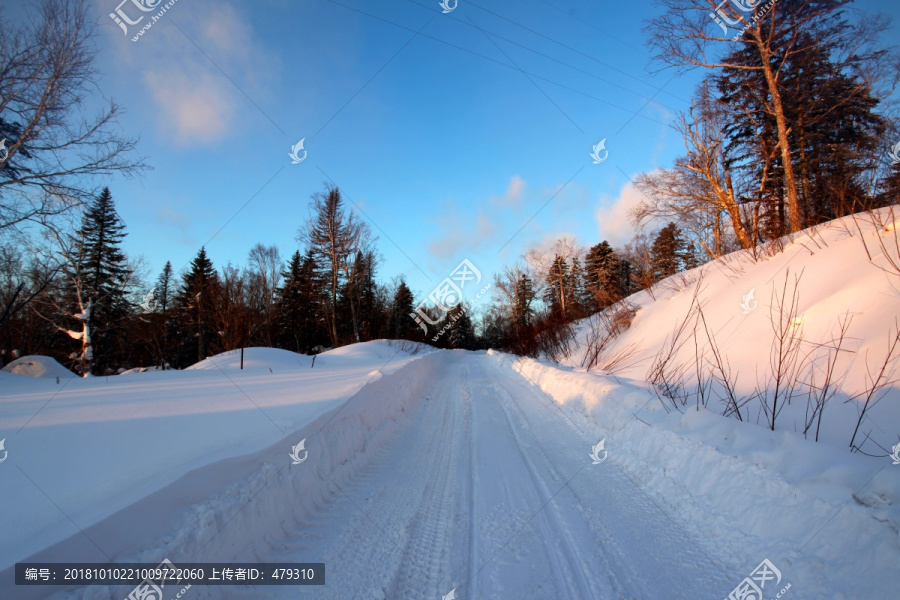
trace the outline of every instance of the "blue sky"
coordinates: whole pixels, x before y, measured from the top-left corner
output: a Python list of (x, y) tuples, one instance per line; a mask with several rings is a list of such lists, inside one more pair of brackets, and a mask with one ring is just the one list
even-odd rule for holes
[[(628, 184), (628, 176), (671, 163), (683, 148), (668, 124), (678, 110), (684, 110), (700, 72), (679, 76), (669, 70), (653, 76), (642, 25), (657, 9), (649, 2), (616, 3), (581, 0), (460, 0), (454, 12), (442, 14), (438, 0), (344, 0), (262, 1), (179, 0), (136, 42), (108, 17), (119, 0), (94, 0), (100, 25), (100, 89), (127, 110), (119, 122), (126, 133), (140, 137), (139, 151), (154, 168), (140, 178), (108, 181), (129, 233), (125, 249), (132, 255), (143, 255), (154, 279), (167, 259), (180, 270), (204, 243), (216, 267), (230, 261), (241, 266), (254, 243), (277, 244), (286, 258), (298, 247), (297, 232), (307, 216), (308, 198), (327, 181), (338, 185), (371, 224), (384, 260), (378, 276), (384, 281), (403, 273), (417, 295), (424, 296), (463, 259), (470, 259), (486, 277), (530, 248), (568, 234), (586, 246), (607, 238), (616, 246), (632, 236), (626, 210), (638, 195)], [(857, 8), (898, 14), (897, 2), (857, 2)], [(607, 161), (592, 165), (591, 147), (606, 137)], [(287, 153), (304, 137), (307, 160), (293, 165)], [(128, 1), (121, 9), (134, 18), (141, 13)]]

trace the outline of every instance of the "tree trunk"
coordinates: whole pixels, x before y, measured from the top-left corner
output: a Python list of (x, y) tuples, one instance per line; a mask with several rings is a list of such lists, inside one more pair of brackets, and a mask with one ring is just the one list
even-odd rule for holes
[(780, 150), (783, 164), (785, 193), (787, 197), (788, 215), (791, 233), (799, 231), (803, 228), (796, 182), (791, 156), (789, 138), (790, 129), (787, 124), (776, 77), (771, 67), (771, 52), (761, 37), (762, 33), (757, 25), (756, 36), (762, 62), (762, 68), (767, 84), (772, 103), (772, 107), (776, 122)]

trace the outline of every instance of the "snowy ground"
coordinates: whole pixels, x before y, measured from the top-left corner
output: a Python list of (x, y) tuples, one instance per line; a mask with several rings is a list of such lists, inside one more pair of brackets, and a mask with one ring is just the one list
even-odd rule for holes
[[(780, 581), (767, 581), (762, 598), (849, 600), (894, 597), (900, 586), (900, 467), (887, 458), (848, 453), (846, 446), (859, 407), (839, 397), (827, 410), (820, 444), (794, 430), (804, 407), (786, 406), (781, 426), (770, 432), (756, 419), (723, 418), (720, 405), (667, 407), (645, 381), (647, 354), (661, 347), (693, 297), (696, 272), (676, 284), (633, 299), (639, 308), (631, 327), (616, 343), (644, 342), (644, 357), (614, 375), (584, 372), (577, 351), (564, 366), (491, 352), (418, 352), (382, 341), (353, 345), (312, 358), (272, 349), (249, 349), (241, 371), (238, 352), (219, 355), (182, 372), (135, 372), (109, 378), (38, 377), (48, 369), (32, 364), (30, 376), (0, 372), (0, 434), (9, 456), (0, 465), (0, 598), (123, 599), (129, 587), (46, 588), (13, 586), (11, 565), (17, 561), (80, 562), (325, 562), (327, 584), (322, 587), (191, 587), (182, 598), (526, 599), (631, 600), (725, 598), (765, 559), (780, 571)], [(766, 297), (787, 268), (802, 270), (803, 323), (810, 338), (828, 332), (841, 313), (854, 312), (851, 353), (842, 365), (844, 392), (864, 380), (865, 353), (874, 361), (899, 310), (897, 278), (869, 264), (852, 229), (832, 228), (767, 259), (710, 266), (702, 281), (705, 312), (743, 382), (757, 377), (771, 347)], [(865, 426), (877, 443), (889, 446), (900, 430), (897, 387), (890, 387)], [(759, 308), (744, 315), (738, 303), (754, 285)], [(307, 460), (294, 465), (289, 453), (303, 439)]]

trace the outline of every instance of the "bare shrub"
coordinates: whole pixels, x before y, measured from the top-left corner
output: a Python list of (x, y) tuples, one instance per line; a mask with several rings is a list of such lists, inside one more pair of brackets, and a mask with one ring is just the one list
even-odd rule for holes
[(675, 357), (688, 340), (690, 332), (695, 331), (699, 304), (699, 297), (702, 287), (702, 281), (698, 281), (687, 313), (683, 319), (677, 323), (673, 331), (664, 341), (659, 351), (654, 357), (646, 377), (653, 385), (661, 404), (668, 410), (667, 399), (675, 409), (680, 411), (679, 404), (685, 406), (690, 395), (686, 390), (684, 381), (687, 365), (675, 362)]
[[(698, 303), (697, 312), (709, 345), (709, 352), (713, 359), (706, 359), (710, 366), (709, 371), (710, 380), (707, 384), (711, 392), (713, 388), (713, 383), (719, 384), (714, 388), (723, 390), (724, 394), (719, 394), (719, 399), (725, 403), (726, 407), (723, 415), (728, 416), (735, 415), (739, 420), (743, 421), (740, 410), (750, 399), (739, 400), (737, 392), (737, 375), (733, 372), (727, 357), (720, 349), (709, 327), (701, 307)], [(698, 356), (696, 362), (698, 385), (698, 394), (701, 394), (705, 407), (707, 396), (704, 392), (702, 378), (700, 374), (700, 361)], [(696, 339), (696, 324), (695, 327), (695, 353), (698, 353)]]
[(807, 406), (803, 433), (805, 437), (815, 423), (815, 441), (818, 441), (820, 431), (825, 408), (830, 401), (839, 390), (839, 383), (835, 379), (835, 369), (853, 317), (848, 313), (839, 318), (837, 334), (829, 342), (822, 344), (816, 344), (817, 348), (824, 351), (824, 366), (821, 370), (817, 368), (820, 360), (815, 359), (809, 360), (809, 379), (806, 384), (808, 390), (807, 399)]
[(585, 354), (581, 366), (588, 369), (595, 367), (601, 359), (605, 359), (605, 352), (624, 330), (629, 328), (635, 314), (635, 306), (626, 300), (622, 300), (602, 311), (591, 316), (588, 320), (588, 328)]
[[(900, 275), (900, 233), (897, 228), (899, 215), (895, 214), (896, 204), (885, 209), (871, 210), (851, 216), (859, 234), (860, 240), (871, 264), (891, 275)], [(873, 257), (873, 250), (867, 242), (860, 226), (859, 220), (866, 222), (875, 229), (877, 245)], [(885, 258), (886, 265), (877, 264), (875, 259), (880, 256)]]
[(898, 379), (891, 379), (895, 368), (895, 363), (900, 356), (900, 325), (895, 319), (894, 332), (889, 332), (888, 345), (888, 350), (883, 360), (877, 366), (877, 374), (874, 374), (868, 363), (868, 356), (866, 356), (866, 374), (868, 382), (863, 390), (846, 400), (845, 403), (855, 401), (860, 398), (864, 398), (859, 414), (857, 423), (850, 441), (850, 447), (852, 451), (856, 451), (860, 448), (854, 445), (861, 424), (868, 412), (876, 406), (884, 396), (885, 387), (893, 385)]
[(770, 370), (768, 376), (757, 388), (757, 393), (770, 430), (774, 431), (777, 417), (785, 405), (789, 405), (801, 386), (800, 375), (803, 364), (800, 351), (802, 342), (802, 321), (798, 318), (799, 304), (799, 283), (803, 273), (794, 277), (793, 284), (789, 287), (790, 271), (788, 267), (780, 292), (775, 286), (772, 290), (769, 317), (774, 336), (769, 359)]

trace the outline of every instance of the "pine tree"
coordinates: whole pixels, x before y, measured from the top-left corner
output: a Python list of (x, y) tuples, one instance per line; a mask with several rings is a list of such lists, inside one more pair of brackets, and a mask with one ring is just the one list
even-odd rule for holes
[(516, 335), (523, 333), (527, 328), (531, 326), (534, 315), (532, 304), (537, 295), (530, 277), (525, 273), (521, 273), (515, 289), (515, 304), (513, 312), (513, 321), (512, 325)]
[(455, 349), (475, 349), (475, 337), (474, 328), (468, 313), (468, 305), (461, 303), (451, 309), (447, 316), (451, 324), (451, 328), (447, 335), (447, 347)]
[(154, 291), (154, 298), (156, 301), (159, 312), (165, 315), (172, 307), (175, 292), (173, 278), (173, 270), (170, 261), (167, 261), (157, 281)]
[(421, 338), (420, 331), (416, 326), (415, 319), (410, 315), (415, 312), (414, 296), (405, 281), (401, 279), (393, 296), (388, 323), (388, 336), (394, 339), (402, 339), (415, 340)]
[(116, 364), (124, 359), (124, 322), (131, 309), (126, 294), (131, 272), (128, 267), (126, 257), (121, 248), (121, 244), (126, 236), (124, 224), (116, 212), (114, 201), (108, 188), (104, 188), (100, 195), (87, 207), (75, 239), (80, 246), (78, 271), (81, 279), (81, 296), (90, 299), (91, 309), (89, 314), (92, 372), (99, 374), (110, 372)]
[(551, 313), (564, 319), (567, 317), (567, 301), (570, 296), (571, 275), (568, 263), (560, 255), (556, 255), (550, 266), (546, 277), (547, 285), (544, 298), (546, 303), (550, 307)]
[(572, 263), (570, 277), (570, 284), (567, 291), (568, 295), (567, 305), (569, 308), (571, 318), (579, 318), (588, 314), (589, 308), (585, 269), (577, 256), (572, 258)]
[(685, 242), (680, 230), (674, 223), (670, 223), (659, 231), (654, 240), (651, 251), (653, 274), (656, 281), (662, 280), (683, 270), (683, 259), (685, 248)]
[(587, 291), (590, 297), (590, 302), (588, 306), (591, 312), (604, 309), (627, 295), (629, 291), (630, 272), (628, 263), (619, 257), (606, 240), (602, 241), (589, 249), (586, 258), (585, 276)]
[(176, 299), (179, 315), (179, 326), (183, 331), (183, 342), (181, 359), (189, 365), (192, 357), (196, 357), (197, 362), (204, 360), (210, 353), (215, 334), (213, 320), (218, 288), (218, 277), (212, 263), (207, 256), (204, 246), (190, 264), (190, 269), (183, 277), (181, 288)]
[(316, 346), (327, 343), (328, 337), (325, 319), (325, 302), (324, 279), (314, 254), (310, 251), (304, 256), (296, 250), (283, 274), (283, 286), (277, 290), (275, 305), (277, 324), (277, 338), (281, 347), (297, 352), (308, 353)]

